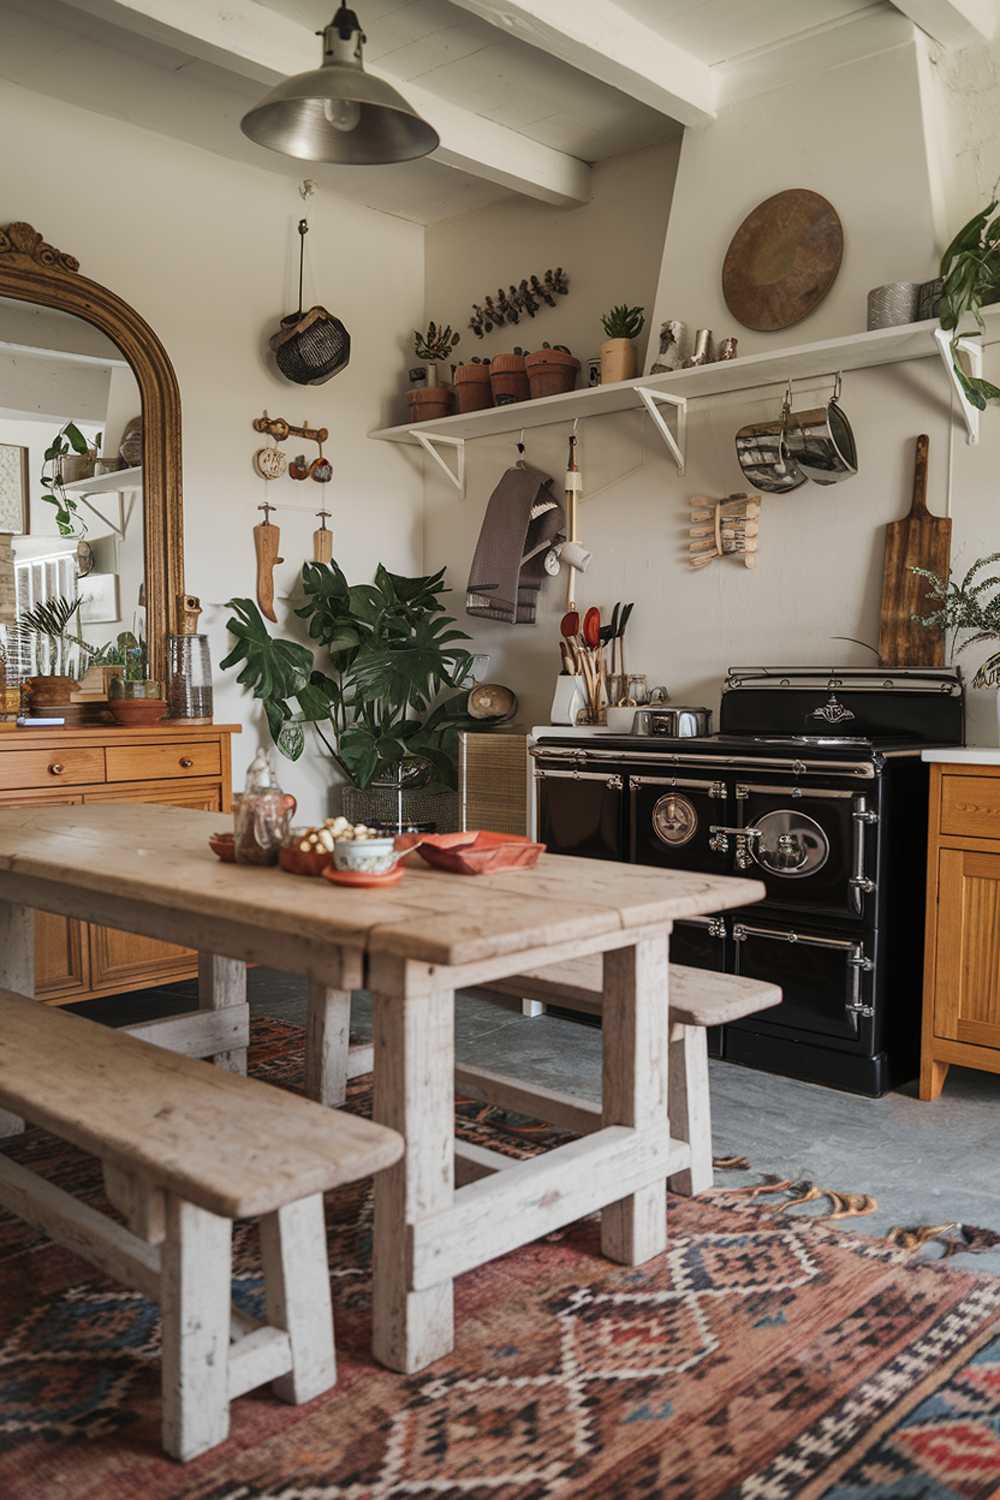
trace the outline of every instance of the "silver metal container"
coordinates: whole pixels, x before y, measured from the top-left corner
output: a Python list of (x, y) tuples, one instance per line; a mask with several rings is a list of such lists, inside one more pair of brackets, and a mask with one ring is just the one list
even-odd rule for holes
[(821, 485), (830, 485), (857, 475), (858, 467), (856, 445), (850, 424), (838, 403), (840, 380), (838, 375), (835, 394), (826, 406), (799, 412), (787, 412), (785, 418), (785, 448), (788, 456), (806, 477)]
[(767, 421), (748, 424), (737, 432), (735, 439), (737, 457), (742, 471), (755, 489), (771, 493), (784, 493), (796, 489), (805, 483), (806, 476), (786, 451), (784, 416)]
[(921, 284), (912, 282), (894, 282), (875, 288), (867, 294), (867, 327), (869, 331), (881, 328), (903, 325), (917, 320)]
[(690, 357), (684, 361), (683, 368), (693, 368), (714, 362), (713, 342), (711, 329), (696, 329), (694, 348)]
[(671, 738), (697, 737), (711, 734), (712, 710), (699, 706), (672, 705), (667, 707), (645, 708), (636, 711), (631, 734), (638, 735)]

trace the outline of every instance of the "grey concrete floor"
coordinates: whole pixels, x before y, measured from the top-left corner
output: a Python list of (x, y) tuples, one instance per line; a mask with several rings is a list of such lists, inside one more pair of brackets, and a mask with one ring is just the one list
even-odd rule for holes
[[(715, 1154), (747, 1157), (753, 1173), (724, 1173), (719, 1181), (743, 1186), (768, 1172), (845, 1191), (872, 1194), (879, 1204), (876, 1214), (839, 1223), (847, 1231), (879, 1236), (895, 1225), (966, 1223), (1000, 1232), (1000, 1169), (996, 1141), (1000, 1112), (1000, 1076), (952, 1068), (940, 1100), (920, 1103), (913, 1088), (871, 1100), (713, 1060), (711, 1074)], [(526, 1020), (514, 1002), (470, 992), (459, 997), (456, 1027), (458, 1059), (586, 1097), (600, 1097), (601, 1040), (599, 1028), (556, 1012)], [(305, 984), (293, 977), (258, 968), (249, 974), (252, 1013), (305, 1023)], [(191, 1008), (194, 986), (178, 985), (77, 1008), (94, 1018), (124, 1024), (140, 1015), (164, 1014)], [(352, 1032), (361, 1040), (371, 1035), (371, 1003), (367, 996), (357, 995), (352, 1010)], [(1000, 1273), (1000, 1250), (986, 1254), (954, 1256), (952, 1265)]]

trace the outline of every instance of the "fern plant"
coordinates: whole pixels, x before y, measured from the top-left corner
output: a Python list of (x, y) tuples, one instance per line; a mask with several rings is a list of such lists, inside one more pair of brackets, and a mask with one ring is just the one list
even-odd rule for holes
[(644, 308), (640, 306), (631, 306), (620, 304), (612, 307), (602, 318), (602, 323), (606, 336), (610, 339), (624, 338), (630, 340), (638, 336), (644, 325)]
[[(946, 645), (946, 656), (949, 660), (971, 647), (991, 642), (1000, 642), (1000, 575), (994, 574), (985, 578), (977, 577), (984, 569), (1000, 562), (1000, 551), (977, 559), (960, 582), (955, 582), (953, 576), (943, 577), (923, 568), (914, 568), (912, 572), (928, 581), (928, 597), (936, 604), (928, 614), (912, 616), (924, 628), (944, 631)], [(1000, 649), (996, 649), (980, 664), (971, 682), (974, 688), (1000, 686)]]

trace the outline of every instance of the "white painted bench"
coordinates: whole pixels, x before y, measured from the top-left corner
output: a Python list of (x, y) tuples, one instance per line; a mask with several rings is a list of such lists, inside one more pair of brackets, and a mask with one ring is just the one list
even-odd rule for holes
[[(708, 1071), (707, 1028), (743, 1018), (780, 1003), (783, 994), (778, 986), (753, 979), (671, 964), (668, 982), (670, 1029), (668, 1108), (670, 1137), (690, 1145), (690, 1165), (671, 1177), (670, 1185), (675, 1192), (691, 1196), (710, 1188), (714, 1180)], [(599, 1015), (602, 1004), (602, 956), (591, 955), (490, 983), (489, 989), (528, 1000)], [(518, 1108), (516, 1080), (479, 1069), (458, 1069), (456, 1086), (499, 1107)], [(600, 1128), (601, 1108), (553, 1091), (542, 1091), (532, 1088), (532, 1094), (547, 1093), (549, 1122), (577, 1132)]]
[[(401, 1156), (404, 1142), (396, 1132), (18, 996), (0, 990), (0, 1106), (101, 1159), (107, 1196), (127, 1221), (128, 1229), (15, 1162), (0, 1156), (0, 1204), (107, 1273), (160, 1303), (162, 1327), (163, 1446), (172, 1457), (188, 1461), (228, 1436), (230, 1400), (269, 1382), (279, 1398), (296, 1404), (311, 1399), (335, 1383), (336, 1369), (322, 1193), (393, 1165)], [(231, 1309), (231, 1221), (259, 1217), (267, 1323), (257, 1323)]]

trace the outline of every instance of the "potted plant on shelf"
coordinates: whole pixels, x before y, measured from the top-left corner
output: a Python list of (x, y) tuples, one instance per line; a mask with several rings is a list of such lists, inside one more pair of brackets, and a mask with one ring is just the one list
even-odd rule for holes
[(601, 367), (601, 384), (634, 378), (637, 371), (637, 357), (633, 341), (640, 333), (644, 325), (644, 307), (621, 304), (613, 307), (601, 319), (607, 340), (600, 347)]
[[(995, 643), (996, 648), (980, 663), (971, 681), (972, 688), (1000, 688), (1000, 575), (994, 574), (984, 578), (979, 577), (983, 570), (1000, 562), (1000, 551), (975, 560), (960, 582), (956, 582), (953, 575), (942, 577), (926, 569), (913, 568), (914, 573), (928, 580), (928, 598), (935, 603), (929, 614), (912, 617), (924, 628), (945, 633), (945, 660), (950, 661), (971, 647)], [(1000, 694), (996, 704), (1000, 722)]]
[(295, 612), (322, 653), (318, 663), (311, 648), (296, 641), (271, 637), (256, 605), (250, 599), (233, 599), (228, 629), (237, 643), (221, 664), (223, 670), (242, 666), (237, 680), (262, 703), (271, 735), (280, 752), (295, 761), (304, 751), (306, 726), (311, 726), (345, 781), (345, 813), (354, 820), (379, 821), (379, 809), (402, 805), (404, 791), (418, 787), (455, 788), (459, 730), (475, 727), (465, 712), (468, 693), (460, 688), (470, 672), (472, 657), (459, 643), (469, 638), (443, 610), (444, 569), (429, 577), (396, 576), (379, 564), (373, 583), (350, 585), (338, 564), (305, 563), (301, 574), (306, 603)]
[[(407, 393), (410, 422), (444, 418), (450, 413), (451, 389), (447, 381), (440, 383), (438, 365), (448, 359), (460, 340), (460, 334), (452, 330), (450, 326), (439, 326), (432, 319), (424, 333), (416, 329), (413, 334), (414, 348), (417, 358), (425, 363), (426, 384), (413, 386)], [(420, 370), (411, 372), (411, 380), (419, 379)]]
[(953, 333), (950, 345), (953, 369), (968, 401), (979, 410), (984, 410), (988, 401), (1000, 399), (1000, 389), (985, 379), (971, 376), (962, 365), (959, 340), (974, 330), (961, 327), (963, 319), (971, 315), (980, 334), (986, 331), (981, 308), (1000, 299), (1000, 216), (997, 212), (999, 201), (995, 198), (960, 230), (944, 253), (941, 264), (942, 289), (938, 306), (938, 315), (942, 328)]
[(64, 485), (93, 476), (102, 438), (98, 433), (93, 448), (73, 421), (68, 421), (57, 433), (45, 453), (40, 479), (43, 489), (42, 500), (56, 507), (56, 520), (59, 536), (85, 535), (86, 525), (78, 511), (75, 497), (66, 493)]

